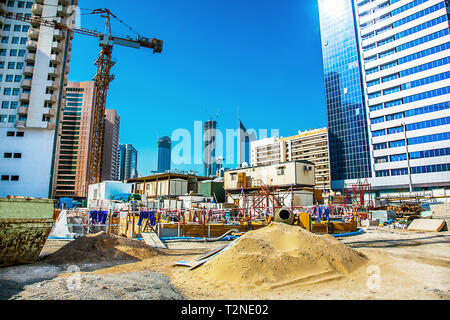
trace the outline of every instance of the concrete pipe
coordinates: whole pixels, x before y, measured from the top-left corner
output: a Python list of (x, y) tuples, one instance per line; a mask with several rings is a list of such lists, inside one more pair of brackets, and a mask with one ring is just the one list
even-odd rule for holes
[(291, 225), (294, 223), (294, 219), (295, 217), (292, 211), (289, 209), (285, 207), (284, 208), (280, 208), (275, 211), (273, 218), (274, 221), (277, 222), (285, 223)]

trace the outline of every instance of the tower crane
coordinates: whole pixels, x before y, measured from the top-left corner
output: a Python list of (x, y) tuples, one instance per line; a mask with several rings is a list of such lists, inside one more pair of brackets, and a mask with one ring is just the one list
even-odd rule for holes
[(22, 14), (13, 13), (0, 8), (0, 16), (7, 18), (29, 23), (35, 25), (37, 24), (68, 32), (69, 37), (71, 32), (99, 38), (100, 53), (99, 57), (95, 63), (97, 67), (97, 72), (94, 79), (97, 91), (94, 109), (94, 114), (93, 125), (94, 129), (91, 143), (88, 167), (89, 169), (88, 180), (89, 184), (99, 183), (100, 179), (102, 155), (105, 112), (107, 93), (111, 82), (114, 78), (110, 71), (115, 64), (112, 59), (113, 46), (117, 45), (129, 47), (137, 49), (144, 48), (153, 49), (153, 54), (162, 52), (163, 41), (155, 38), (151, 40), (148, 38), (137, 36), (137, 38), (125, 37), (127, 38), (113, 36), (111, 30), (111, 18), (116, 19), (123, 23), (121, 20), (108, 9), (94, 9), (88, 14), (99, 15), (106, 20), (104, 33), (94, 30), (83, 28), (71, 27), (66, 24), (53, 20), (48, 20), (41, 17), (35, 16), (28, 17)]

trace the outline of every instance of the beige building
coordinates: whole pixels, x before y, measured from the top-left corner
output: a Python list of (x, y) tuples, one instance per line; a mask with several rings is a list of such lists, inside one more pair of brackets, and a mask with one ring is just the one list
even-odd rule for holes
[(95, 83), (91, 81), (85, 82), (68, 82), (65, 95), (66, 100), (63, 112), (58, 143), (59, 147), (59, 153), (56, 157), (57, 164), (56, 169), (56, 181), (54, 197), (70, 197), (79, 199), (87, 197), (89, 166), (88, 168), (91, 138), (92, 138), (95, 97), (96, 92)]
[(115, 109), (106, 109), (105, 112), (104, 137), (103, 136), (102, 162), (101, 181), (115, 181), (119, 180), (119, 158), (120, 154), (119, 149), (120, 127), (120, 117)]
[(255, 141), (251, 143), (251, 166), (271, 165), (285, 162), (307, 160), (315, 164), (315, 189), (320, 190), (326, 195), (331, 194), (330, 177), (329, 155), (328, 144), (328, 131), (326, 127), (321, 129), (315, 129), (302, 132), (295, 136), (284, 138), (273, 137)]

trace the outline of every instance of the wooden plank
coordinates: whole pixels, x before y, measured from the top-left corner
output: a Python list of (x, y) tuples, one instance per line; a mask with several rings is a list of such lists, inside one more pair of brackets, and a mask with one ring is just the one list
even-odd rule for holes
[(166, 247), (162, 241), (160, 239), (155, 232), (146, 232), (141, 234), (146, 244), (158, 248), (163, 248), (165, 249)]
[(227, 247), (228, 247), (228, 243), (227, 245), (220, 246), (217, 248), (203, 255), (196, 259), (196, 261), (202, 260), (207, 258), (221, 251)]
[(414, 219), (408, 227), (408, 230), (419, 231), (439, 232), (443, 229), (446, 224), (445, 220), (439, 219)]

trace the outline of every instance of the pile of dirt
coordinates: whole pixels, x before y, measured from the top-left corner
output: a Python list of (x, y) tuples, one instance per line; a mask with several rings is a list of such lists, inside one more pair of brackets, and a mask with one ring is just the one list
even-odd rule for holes
[(300, 282), (306, 279), (313, 279), (317, 275), (326, 275), (330, 278), (349, 274), (365, 264), (368, 260), (364, 255), (342, 243), (330, 235), (317, 235), (298, 227), (280, 223), (273, 223), (267, 227), (254, 231), (250, 231), (240, 238), (237, 242), (220, 254), (213, 258), (202, 266), (192, 271), (193, 275), (207, 281), (234, 283), (248, 286), (255, 285), (295, 282)]
[(158, 254), (158, 250), (146, 244), (136, 240), (127, 239), (112, 235), (108, 235), (104, 232), (87, 235), (77, 239), (69, 243), (54, 253), (44, 259), (45, 262), (56, 265), (68, 264), (87, 263), (111, 262), (118, 261), (138, 261), (153, 257)]

